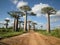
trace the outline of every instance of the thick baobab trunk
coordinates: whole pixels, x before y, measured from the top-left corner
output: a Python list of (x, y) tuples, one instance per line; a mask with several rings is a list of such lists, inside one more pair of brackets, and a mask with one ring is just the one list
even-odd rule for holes
[(21, 29), (21, 23), (19, 23), (19, 29)]
[(50, 33), (50, 15), (48, 13), (47, 18), (47, 32)]
[(6, 24), (6, 30), (8, 27), (8, 21)]
[(14, 19), (14, 31), (18, 31), (18, 19)]
[(32, 24), (33, 26), (33, 30), (35, 30), (35, 26), (36, 25)]
[(30, 23), (28, 21), (28, 32), (30, 29)]
[(15, 32), (16, 30), (16, 19), (14, 19), (14, 28), (13, 26)]
[(26, 13), (24, 19), (24, 31), (27, 31), (27, 12), (24, 13)]
[(15, 20), (14, 18), (14, 24), (13, 29), (15, 32)]
[(16, 31), (20, 31), (18, 29), (18, 17), (16, 20)]

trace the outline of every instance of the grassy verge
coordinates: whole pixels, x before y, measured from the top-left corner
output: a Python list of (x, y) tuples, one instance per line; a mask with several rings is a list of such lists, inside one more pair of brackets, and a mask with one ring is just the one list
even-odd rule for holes
[(49, 33), (46, 32), (46, 30), (36, 30), (36, 32), (46, 35), (53, 36), (60, 38), (60, 30), (56, 29), (57, 30), (51, 30), (51, 32)]
[(23, 33), (22, 31), (20, 32), (0, 32), (0, 39), (2, 39), (10, 37), (19, 35)]

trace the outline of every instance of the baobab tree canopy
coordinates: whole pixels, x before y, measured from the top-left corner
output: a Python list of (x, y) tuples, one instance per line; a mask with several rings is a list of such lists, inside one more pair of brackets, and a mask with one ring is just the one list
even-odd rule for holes
[(50, 7), (46, 7), (42, 8), (41, 12), (48, 15), (46, 15), (47, 17), (47, 32), (51, 33), (50, 32), (50, 15), (52, 14), (56, 14), (56, 10), (54, 8)]
[(47, 14), (46, 13), (50, 15), (51, 14), (56, 14), (56, 10), (54, 8), (50, 7), (44, 7), (43, 9), (42, 7), (41, 13)]
[(28, 6), (22, 6), (24, 7), (20, 7), (20, 9), (26, 11), (30, 11), (32, 9)]
[(23, 17), (25, 14), (23, 12), (19, 11), (11, 11), (7, 13), (9, 14), (9, 15), (13, 17), (18, 18)]
[(9, 21), (10, 19), (9, 18), (5, 18), (5, 21)]

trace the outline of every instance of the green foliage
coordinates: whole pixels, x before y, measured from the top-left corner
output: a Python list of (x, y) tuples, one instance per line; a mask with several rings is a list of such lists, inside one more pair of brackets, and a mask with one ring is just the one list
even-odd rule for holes
[(57, 37), (59, 37), (60, 39), (60, 29), (56, 29), (52, 31), (51, 30), (51, 35)]
[(51, 33), (47, 33), (47, 31), (45, 30), (37, 30), (36, 32), (46, 35), (54, 36), (60, 38), (60, 29), (53, 29), (55, 30), (51, 30)]
[(20, 32), (0, 32), (0, 39), (6, 38), (19, 35), (23, 33), (22, 31)]
[(39, 29), (41, 30), (36, 30), (36, 32), (47, 35), (48, 33), (47, 34), (46, 30), (43, 30)]
[[(51, 15), (50, 14), (55, 14), (56, 12), (56, 10), (54, 8), (50, 7), (46, 7), (42, 8), (41, 14), (42, 13)], [(54, 12), (55, 13), (53, 13), (53, 12)]]
[(33, 11), (32, 13), (31, 11), (30, 16), (36, 16), (36, 15)]
[(7, 28), (2, 28), (1, 27), (0, 32), (11, 32), (14, 31), (10, 28), (5, 29)]
[(12, 27), (8, 28), (7, 29), (5, 28), (0, 28), (0, 39), (1, 39), (14, 36), (19, 35), (23, 33), (23, 30), (21, 29), (19, 29), (19, 32), (14, 32), (12, 28)]
[(23, 6), (21, 7), (20, 8), (20, 9), (26, 11), (30, 11), (32, 9), (28, 6)]

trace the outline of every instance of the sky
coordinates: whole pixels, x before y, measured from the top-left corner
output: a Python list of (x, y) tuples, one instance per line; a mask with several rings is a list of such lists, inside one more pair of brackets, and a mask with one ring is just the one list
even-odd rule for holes
[[(52, 29), (56, 27), (60, 27), (60, 7), (59, 3), (60, 5), (60, 0), (0, 0), (0, 23), (5, 23), (4, 19), (5, 20), (7, 18), (11, 19), (10, 20), (9, 24), (10, 26), (13, 22), (13, 18), (10, 18), (12, 17), (8, 14), (7, 13), (7, 12), (15, 10), (14, 11), (18, 10), (17, 11), (19, 10), (19, 6), (24, 5), (29, 5), (33, 12), (37, 14), (37, 16), (28, 16), (28, 20), (31, 20), (37, 23), (38, 25), (35, 27), (40, 28), (41, 25), (43, 25), (43, 28), (46, 29), (47, 22), (47, 18), (45, 14), (41, 14), (40, 11), (41, 13), (41, 8), (45, 7), (50, 6), (57, 10), (57, 13), (54, 15), (50, 16), (50, 20), (51, 24), (50, 22), (51, 28)], [(18, 20), (24, 20), (24, 18), (22, 16), (21, 19)], [(0, 24), (0, 27), (2, 27), (2, 24)], [(22, 3), (22, 1), (23, 1), (23, 2)]]

